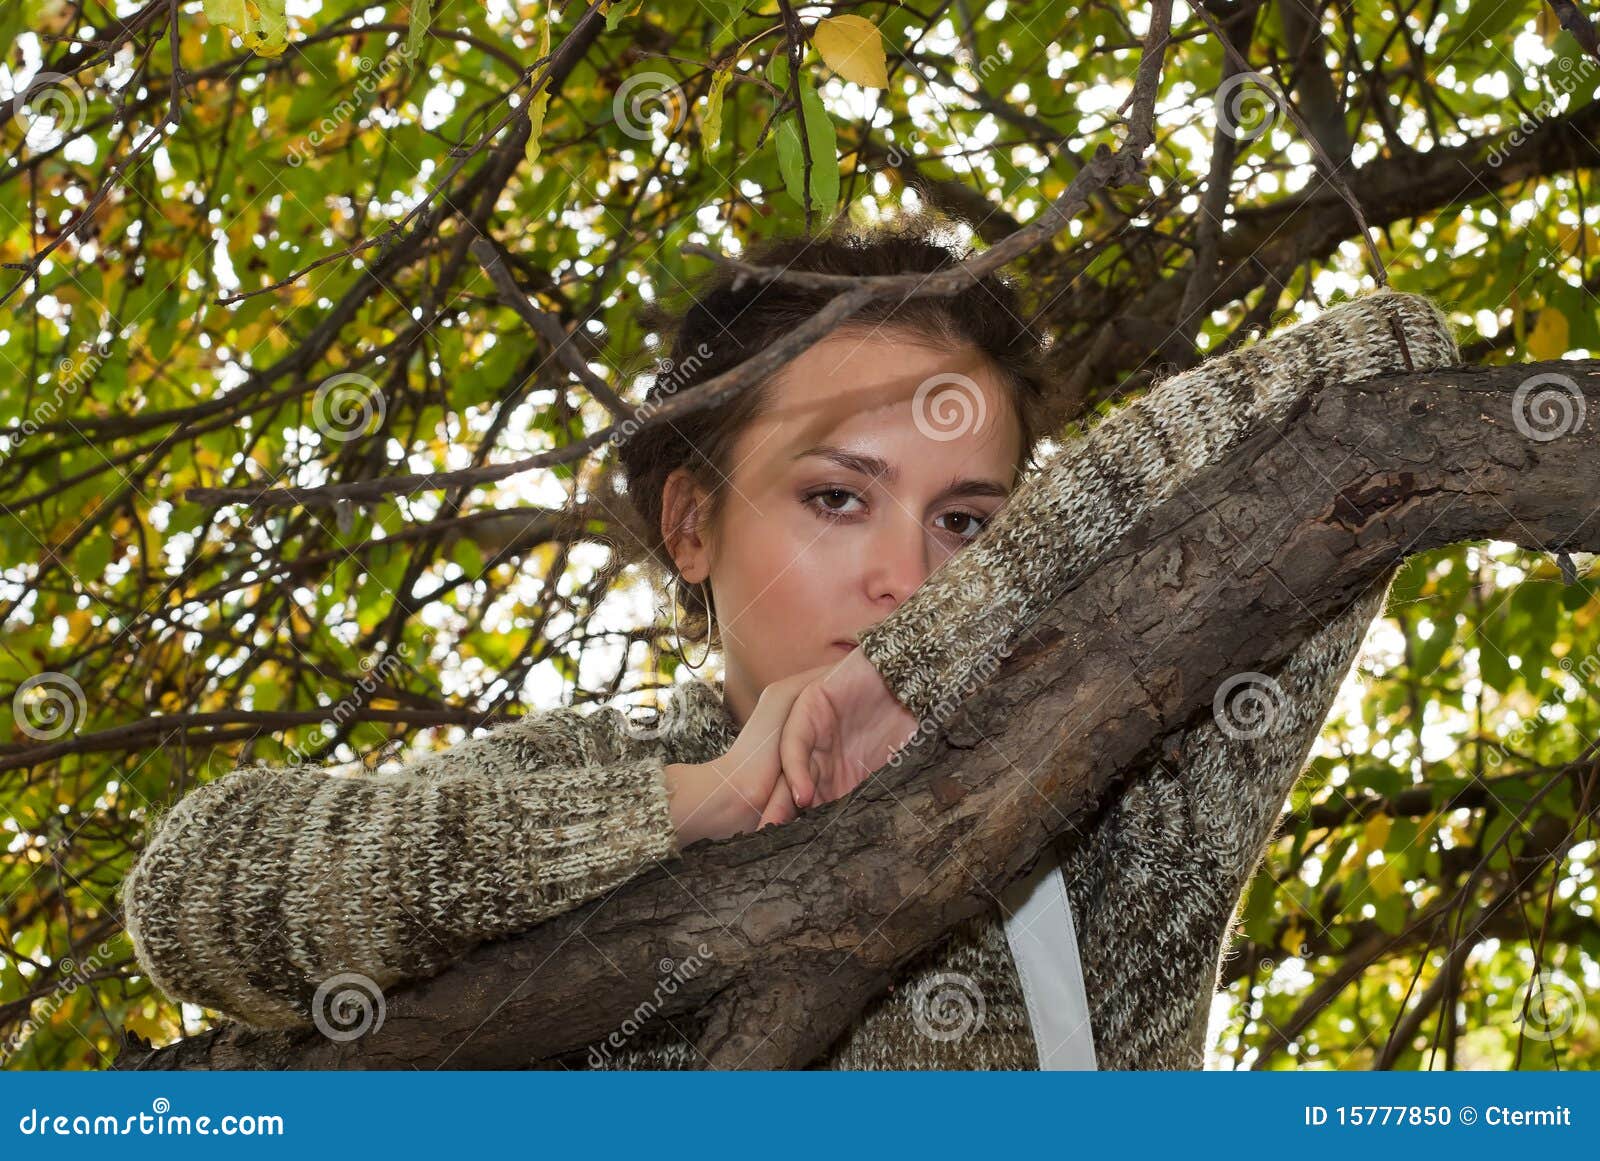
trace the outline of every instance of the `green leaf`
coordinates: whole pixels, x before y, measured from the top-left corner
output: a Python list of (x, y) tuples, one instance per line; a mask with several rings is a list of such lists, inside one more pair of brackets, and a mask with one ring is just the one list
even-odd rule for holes
[(1529, 0), (1477, 0), (1463, 17), (1451, 22), (1450, 48), (1441, 48), (1441, 59), (1446, 59), (1457, 49), (1470, 44), (1493, 43), (1521, 14), (1525, 19), (1533, 13), (1529, 9)]
[(408, 36), (406, 44), (406, 56), (413, 61), (417, 60), (433, 16), (433, 0), (411, 0)]
[(1506, 692), (1511, 686), (1513, 674), (1502, 648), (1488, 634), (1479, 642), (1479, 669), (1485, 685), (1502, 693)]
[(92, 583), (100, 581), (110, 561), (113, 546), (109, 535), (99, 530), (85, 538), (77, 547), (73, 554), (73, 572), (82, 581)]
[(1410, 896), (1403, 890), (1397, 890), (1387, 896), (1373, 900), (1375, 911), (1374, 920), (1382, 930), (1391, 935), (1397, 934), (1405, 927), (1410, 911)]
[(783, 92), (788, 93), (790, 73), (788, 55), (781, 50), (774, 53), (769, 62), (766, 69), (766, 75), (769, 82), (776, 88)]
[(481, 548), (470, 537), (462, 536), (455, 544), (452, 553), (453, 560), (464, 570), (468, 577), (476, 579), (483, 574), (485, 561)]
[(280, 682), (270, 678), (260, 678), (251, 683), (254, 710), (265, 712), (277, 709), (282, 703), (283, 688)]
[(794, 116), (785, 117), (776, 134), (779, 163), (788, 194), (802, 209), (806, 205), (808, 192), (813, 209), (825, 218), (831, 217), (838, 200), (839, 188), (839, 169), (835, 128), (820, 99), (802, 80), (801, 107), (804, 113), (804, 125), (811, 163), (808, 185), (799, 127)]
[(1580, 579), (1577, 583), (1570, 585), (1563, 585), (1561, 591), (1561, 604), (1566, 611), (1571, 612), (1584, 608), (1593, 598), (1597, 582), (1588, 581)]

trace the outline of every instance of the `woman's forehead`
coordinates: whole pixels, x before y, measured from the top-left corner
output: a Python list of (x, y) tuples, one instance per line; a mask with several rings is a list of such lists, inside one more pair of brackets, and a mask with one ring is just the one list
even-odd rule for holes
[(853, 415), (878, 410), (909, 409), (921, 390), (923, 397), (943, 383), (971, 383), (986, 396), (1004, 397), (994, 365), (972, 346), (944, 347), (914, 340), (903, 331), (888, 329), (873, 332), (835, 332), (814, 344), (775, 374), (766, 409), (769, 415), (797, 433), (797, 439), (818, 439)]
[(992, 364), (976, 348), (947, 349), (905, 342), (893, 331), (878, 335), (830, 335), (785, 367), (775, 379), (762, 415), (743, 436), (742, 464), (781, 472), (807, 452), (826, 445), (870, 453), (909, 467), (943, 470), (951, 462), (987, 466), (1002, 474), (1020, 458), (1022, 434), (1015, 412)]

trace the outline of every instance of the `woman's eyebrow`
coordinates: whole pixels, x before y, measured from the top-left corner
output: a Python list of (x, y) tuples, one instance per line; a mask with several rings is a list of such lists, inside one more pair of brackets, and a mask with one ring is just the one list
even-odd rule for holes
[[(857, 472), (892, 485), (899, 480), (899, 470), (879, 456), (868, 453), (853, 452), (831, 444), (819, 444), (798, 453), (794, 458), (818, 457), (827, 460), (846, 470)], [(1009, 497), (1011, 489), (992, 479), (966, 478), (953, 481), (934, 496), (934, 503), (952, 496), (985, 496), (1003, 499)]]
[(825, 459), (846, 470), (853, 471), (893, 484), (899, 480), (899, 470), (882, 458), (871, 454), (854, 452), (829, 444), (819, 444), (797, 453), (795, 460), (812, 457)]
[(946, 487), (935, 497), (935, 501), (954, 496), (968, 496), (975, 497), (984, 496), (1005, 499), (1011, 495), (1011, 489), (997, 482), (989, 479), (968, 478), (956, 481)]

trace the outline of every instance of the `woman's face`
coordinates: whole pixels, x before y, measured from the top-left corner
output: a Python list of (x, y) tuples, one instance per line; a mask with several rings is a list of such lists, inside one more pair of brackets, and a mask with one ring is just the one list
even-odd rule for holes
[(941, 350), (904, 329), (837, 330), (790, 362), (773, 380), (769, 408), (746, 428), (733, 448), (719, 517), (707, 536), (683, 535), (674, 554), (688, 583), (708, 580), (725, 658), (725, 701), (738, 723), (746, 721), (765, 685), (799, 671), (836, 661), (855, 647), (851, 636), (883, 619), (911, 595), (929, 573), (971, 540), (1012, 491), (1023, 449), (1020, 422), (995, 369), (976, 349)]

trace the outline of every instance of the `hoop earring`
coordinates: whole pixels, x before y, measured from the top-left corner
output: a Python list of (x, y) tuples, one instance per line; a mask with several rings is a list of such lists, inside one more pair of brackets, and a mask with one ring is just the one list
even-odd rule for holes
[[(699, 663), (690, 663), (687, 658), (678, 624), (678, 600), (671, 599), (671, 624), (674, 637), (677, 641), (677, 652), (684, 665), (695, 672), (706, 663), (711, 649), (712, 627), (714, 623), (714, 611), (711, 604), (709, 591), (702, 591), (702, 601), (707, 611), (707, 641), (705, 651)], [(682, 583), (681, 578), (674, 577), (674, 582), (681, 587)], [(704, 588), (704, 582), (699, 582), (698, 587)]]

